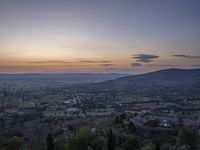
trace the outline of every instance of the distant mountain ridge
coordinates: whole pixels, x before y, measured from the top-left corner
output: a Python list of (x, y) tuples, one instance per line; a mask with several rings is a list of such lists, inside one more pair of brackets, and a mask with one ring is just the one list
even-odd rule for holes
[(106, 74), (94, 73), (53, 73), (43, 73), (45, 74), (39, 73), (29, 73), (27, 74), (0, 74), (0, 81), (13, 81), (24, 80), (31, 81), (29, 80), (36, 81), (66, 81), (70, 83), (86, 83), (101, 82), (118, 78), (126, 75), (124, 74), (110, 73)]
[(164, 69), (166, 70), (162, 70), (143, 74), (121, 77), (117, 79), (112, 80), (90, 85), (88, 86), (88, 90), (92, 89), (98, 91), (98, 90), (113, 91), (124, 91), (128, 90), (128, 91), (132, 90), (136, 90), (140, 88), (159, 88), (177, 86), (181, 84), (188, 85), (196, 80), (197, 81), (199, 81), (200, 77), (200, 69)]

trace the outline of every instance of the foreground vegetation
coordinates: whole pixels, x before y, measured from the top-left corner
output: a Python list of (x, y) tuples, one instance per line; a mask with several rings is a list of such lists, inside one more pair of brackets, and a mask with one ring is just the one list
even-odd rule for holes
[[(192, 130), (184, 128), (180, 131), (178, 135), (174, 144), (164, 143), (160, 143), (161, 140), (154, 140), (149, 143), (145, 145), (142, 145), (140, 141), (136, 138), (129, 138), (122, 144), (117, 144), (116, 140), (118, 140), (113, 133), (112, 129), (109, 129), (106, 135), (107, 136), (103, 136), (103, 133), (95, 129), (87, 128), (82, 128), (72, 134), (67, 138), (58, 138), (54, 139), (52, 135), (53, 134), (48, 134), (46, 138), (47, 139), (42, 139), (46, 144), (46, 146), (42, 148), (42, 149), (51, 150), (118, 150), (116, 149), (123, 150), (199, 150), (200, 148), (198, 145), (198, 137)], [(26, 142), (25, 139), (15, 136), (14, 136), (7, 139), (2, 139), (0, 142), (0, 150), (36, 150), (41, 149), (36, 144), (38, 139), (34, 139), (37, 141), (33, 142)], [(159, 138), (162, 139), (162, 137)]]

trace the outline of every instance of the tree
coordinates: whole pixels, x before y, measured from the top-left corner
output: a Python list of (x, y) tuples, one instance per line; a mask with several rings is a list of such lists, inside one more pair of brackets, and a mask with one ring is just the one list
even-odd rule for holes
[(96, 150), (106, 150), (106, 139), (101, 136), (99, 136), (95, 138), (93, 142), (95, 144), (91, 144), (95, 146), (94, 147), (93, 149)]
[(1, 112), (4, 112), (4, 107), (6, 98), (9, 96), (9, 91), (6, 87), (6, 86), (3, 88), (1, 88)]
[(156, 144), (156, 150), (160, 150), (160, 145), (158, 141)]
[(140, 148), (139, 142), (138, 142), (136, 138), (131, 138), (133, 139), (128, 139), (124, 145), (124, 150), (135, 150)]
[(108, 150), (115, 150), (114, 138), (113, 134), (112, 129), (109, 129), (108, 140), (107, 142)]
[(46, 148), (47, 142), (47, 138), (44, 132), (44, 130), (41, 124), (37, 121), (33, 124), (33, 130), (32, 128), (34, 135), (34, 139), (36, 150), (44, 150)]
[(54, 143), (55, 146), (55, 150), (65, 150), (66, 149), (66, 145), (67, 141), (66, 138), (58, 138), (60, 139), (56, 139)]
[(8, 150), (19, 150), (21, 147), (22, 149), (22, 147), (24, 144), (24, 140), (19, 137), (15, 136), (13, 137), (12, 137), (8, 139), (3, 143), (3, 147), (7, 148), (5, 149)]
[(21, 90), (20, 97), (20, 102), (22, 103), (21, 107), (24, 108), (24, 106), (25, 96), (23, 92)]
[(122, 120), (126, 119), (126, 114), (124, 113), (123, 112), (120, 116)]
[(4, 140), (0, 139), (0, 150), (3, 150), (3, 141)]
[(163, 142), (160, 142), (164, 140), (162, 136), (159, 137), (154, 137), (153, 136), (152, 141), (155, 147), (155, 150), (160, 150), (160, 145), (162, 144), (159, 144)]
[(156, 145), (154, 144), (146, 144), (148, 145), (144, 145), (146, 146), (141, 149), (143, 150), (156, 150)]
[(197, 145), (197, 136), (195, 132), (194, 132), (190, 129), (182, 129), (179, 133), (179, 134), (176, 141), (178, 145), (179, 144), (182, 145), (186, 145), (190, 146), (191, 149), (195, 149)]
[(35, 137), (31, 137), (28, 143), (27, 142), (27, 146), (28, 150), (38, 150), (37, 145), (37, 139)]
[(54, 140), (52, 134), (48, 134), (46, 141), (47, 143), (47, 150), (54, 150)]
[(178, 127), (176, 128), (182, 130), (183, 126), (184, 128), (183, 120), (180, 116), (177, 121), (176, 127)]
[(68, 125), (68, 129), (71, 131), (75, 130), (74, 129), (73, 125), (69, 124)]
[(136, 127), (133, 122), (129, 122), (128, 127), (128, 128), (131, 132), (135, 132), (136, 131)]
[(159, 123), (159, 121), (157, 120), (149, 120), (144, 124), (150, 127), (158, 127)]
[(114, 124), (120, 124), (120, 120), (118, 116), (116, 116), (114, 122)]
[(78, 132), (70, 136), (67, 142), (67, 150), (85, 150), (89, 149), (98, 150), (105, 150), (106, 148), (106, 140), (104, 138), (100, 136), (95, 132), (88, 128), (81, 128)]

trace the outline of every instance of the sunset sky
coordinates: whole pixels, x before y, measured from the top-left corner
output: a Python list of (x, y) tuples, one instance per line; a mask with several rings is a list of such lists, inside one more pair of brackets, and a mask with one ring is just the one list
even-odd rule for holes
[(20, 73), (53, 72), (108, 72), (133, 73), (144, 72), (167, 68), (200, 68), (200, 0), (0, 0), (0, 73)]

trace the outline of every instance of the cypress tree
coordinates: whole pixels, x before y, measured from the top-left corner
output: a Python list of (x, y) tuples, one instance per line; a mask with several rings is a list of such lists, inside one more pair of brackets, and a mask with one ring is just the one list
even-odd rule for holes
[(108, 145), (108, 150), (115, 150), (114, 137), (113, 136), (112, 129), (109, 129), (108, 140), (107, 147)]
[(46, 141), (47, 143), (47, 150), (54, 150), (54, 140), (52, 134), (48, 134)]

